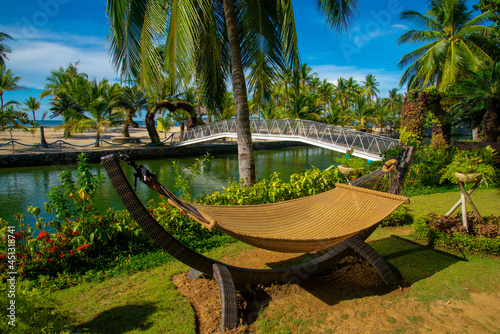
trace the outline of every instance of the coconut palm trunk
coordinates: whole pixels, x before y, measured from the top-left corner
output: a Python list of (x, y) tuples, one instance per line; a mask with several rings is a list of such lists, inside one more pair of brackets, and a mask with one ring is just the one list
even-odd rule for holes
[(255, 182), (255, 166), (252, 141), (250, 126), (249, 111), (246, 85), (241, 56), (241, 51), (234, 0), (224, 0), (223, 2), (225, 19), (227, 28), (231, 58), (231, 74), (235, 104), (235, 108), (237, 131), (239, 174), (240, 178), (244, 180), (245, 185), (252, 186)]
[(496, 142), (500, 134), (499, 127), (500, 129), (500, 100), (492, 98), (489, 104), (486, 112), (484, 116), (483, 115), (482, 125), (485, 138), (483, 139), (487, 142)]
[(160, 138), (155, 125), (155, 112), (150, 111), (152, 110), (148, 110), (146, 115), (145, 122), (146, 128), (148, 132), (149, 136), (151, 140), (151, 143), (155, 144), (156, 143), (160, 143)]

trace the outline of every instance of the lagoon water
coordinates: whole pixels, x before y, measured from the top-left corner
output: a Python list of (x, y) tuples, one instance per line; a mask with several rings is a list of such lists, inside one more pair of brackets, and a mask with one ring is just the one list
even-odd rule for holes
[[(26, 223), (34, 222), (33, 217), (29, 217), (25, 209), (30, 205), (41, 207), (44, 219), (51, 220), (52, 216), (44, 213), (43, 204), (48, 201), (46, 195), (52, 187), (60, 185), (59, 175), (64, 170), (76, 174), (77, 165), (56, 165), (54, 166), (10, 168), (0, 169), (0, 216), (10, 222), (14, 222), (13, 213), (22, 213), (26, 215)], [(301, 172), (314, 166), (323, 170), (336, 163), (334, 159), (342, 154), (322, 148), (306, 146), (300, 147), (285, 148), (278, 150), (255, 151), (255, 161), (258, 180), (268, 176), (277, 171), (283, 180), (288, 180), (291, 174)], [(200, 175), (195, 177), (193, 181), (193, 188), (196, 196), (203, 193), (223, 190), (230, 180), (238, 180), (238, 163), (236, 154), (214, 156), (206, 163)], [(137, 161), (138, 164), (142, 164), (158, 174), (160, 182), (175, 193), (174, 182), (173, 161), (179, 161), (179, 165), (185, 172), (195, 162), (196, 157), (191, 158), (166, 159), (143, 161)], [(96, 196), (95, 206), (104, 212), (108, 206), (118, 210), (125, 209), (106, 177)], [(158, 193), (153, 192), (145, 184), (139, 184), (137, 191), (139, 198), (145, 202), (151, 199), (158, 199)], [(124, 163), (123, 167), (130, 181), (133, 182), (133, 169)], [(105, 173), (103, 167), (98, 164), (91, 164), (93, 173)]]

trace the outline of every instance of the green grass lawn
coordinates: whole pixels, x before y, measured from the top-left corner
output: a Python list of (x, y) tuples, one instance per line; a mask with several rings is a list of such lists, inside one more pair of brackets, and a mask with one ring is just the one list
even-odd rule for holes
[[(46, 328), (39, 333), (67, 333), (71, 332), (86, 333), (196, 333), (196, 321), (192, 306), (177, 290), (171, 280), (172, 275), (187, 271), (188, 267), (174, 260), (154, 268), (108, 279), (101, 282), (92, 282), (53, 292), (41, 298), (34, 298), (34, 308), (40, 316), (38, 323)], [(401, 296), (382, 295), (383, 301), (416, 301), (427, 307), (439, 300), (460, 300), (469, 301), (471, 292), (480, 293), (497, 293), (500, 289), (500, 262), (498, 258), (450, 252), (427, 247), (417, 242), (409, 226), (390, 228), (379, 228), (369, 240), (370, 245), (385, 258), (402, 279), (403, 285), (408, 291)], [(457, 192), (411, 197), (410, 212), (414, 216), (435, 212), (443, 215), (461, 196)], [(471, 197), (482, 215), (500, 215), (500, 189), (478, 189)], [(238, 242), (209, 252), (208, 256), (215, 258), (236, 254), (249, 247)], [(276, 312), (262, 310), (256, 328), (272, 328), (279, 325), (280, 320)], [(297, 324), (300, 330), (294, 332), (309, 333), (311, 321), (306, 321), (311, 314), (307, 314), (307, 306), (298, 302), (292, 306), (304, 313), (300, 318), (305, 320)], [(417, 314), (410, 319), (405, 332), (405, 324), (397, 323), (403, 328), (401, 333), (413, 332), (414, 319), (420, 319)], [(349, 321), (346, 315), (336, 321)], [(388, 324), (396, 320), (391, 317), (387, 317)], [(21, 292), (18, 299), (22, 303), (23, 296)]]
[[(440, 215), (444, 214), (453, 207), (453, 206), (460, 198), (460, 192), (447, 192), (428, 195), (416, 196), (410, 198), (410, 203), (408, 206), (411, 215), (418, 216), (434, 212)], [(487, 216), (491, 215), (500, 216), (500, 188), (494, 188), (492, 189), (478, 189), (470, 195), (471, 199), (482, 216)], [(460, 213), (460, 208), (456, 209), (455, 213)]]

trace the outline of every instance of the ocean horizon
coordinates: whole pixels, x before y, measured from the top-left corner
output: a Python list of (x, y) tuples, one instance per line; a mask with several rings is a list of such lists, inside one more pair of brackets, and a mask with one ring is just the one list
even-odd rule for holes
[[(43, 125), (48, 127), (49, 126), (58, 126), (62, 124), (63, 120), (61, 119), (50, 119), (48, 120), (44, 120)], [(145, 126), (145, 124), (144, 120), (140, 119), (142, 120), (133, 120), (136, 122), (141, 126)], [(37, 120), (37, 122), (40, 126), (40, 120)], [(121, 127), (121, 125), (118, 126)]]

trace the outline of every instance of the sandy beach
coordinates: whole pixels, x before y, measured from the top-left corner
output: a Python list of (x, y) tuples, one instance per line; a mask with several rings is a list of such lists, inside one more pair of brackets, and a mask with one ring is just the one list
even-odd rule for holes
[[(102, 147), (96, 147), (92, 145), (96, 140), (96, 133), (92, 131), (74, 134), (71, 138), (64, 139), (64, 129), (55, 130), (55, 126), (46, 126), (44, 129), (45, 140), (50, 144), (48, 148), (35, 147), (32, 145), (40, 145), (41, 141), (40, 128), (37, 128), (35, 133), (18, 130), (12, 130), (12, 140), (18, 143), (5, 145), (7, 143), (11, 141), (10, 132), (6, 131), (0, 132), (0, 154), (34, 153), (79, 151), (98, 150), (116, 149), (120, 147), (140, 147), (151, 142), (145, 126), (138, 128), (129, 128), (130, 137), (139, 139), (140, 143), (131, 143), (119, 145), (112, 142), (112, 139), (121, 137), (122, 133), (122, 127), (115, 127), (107, 129), (101, 138), (104, 142)], [(180, 127), (173, 127), (166, 135), (162, 132), (159, 132), (160, 140), (164, 140), (172, 134), (180, 132)]]

